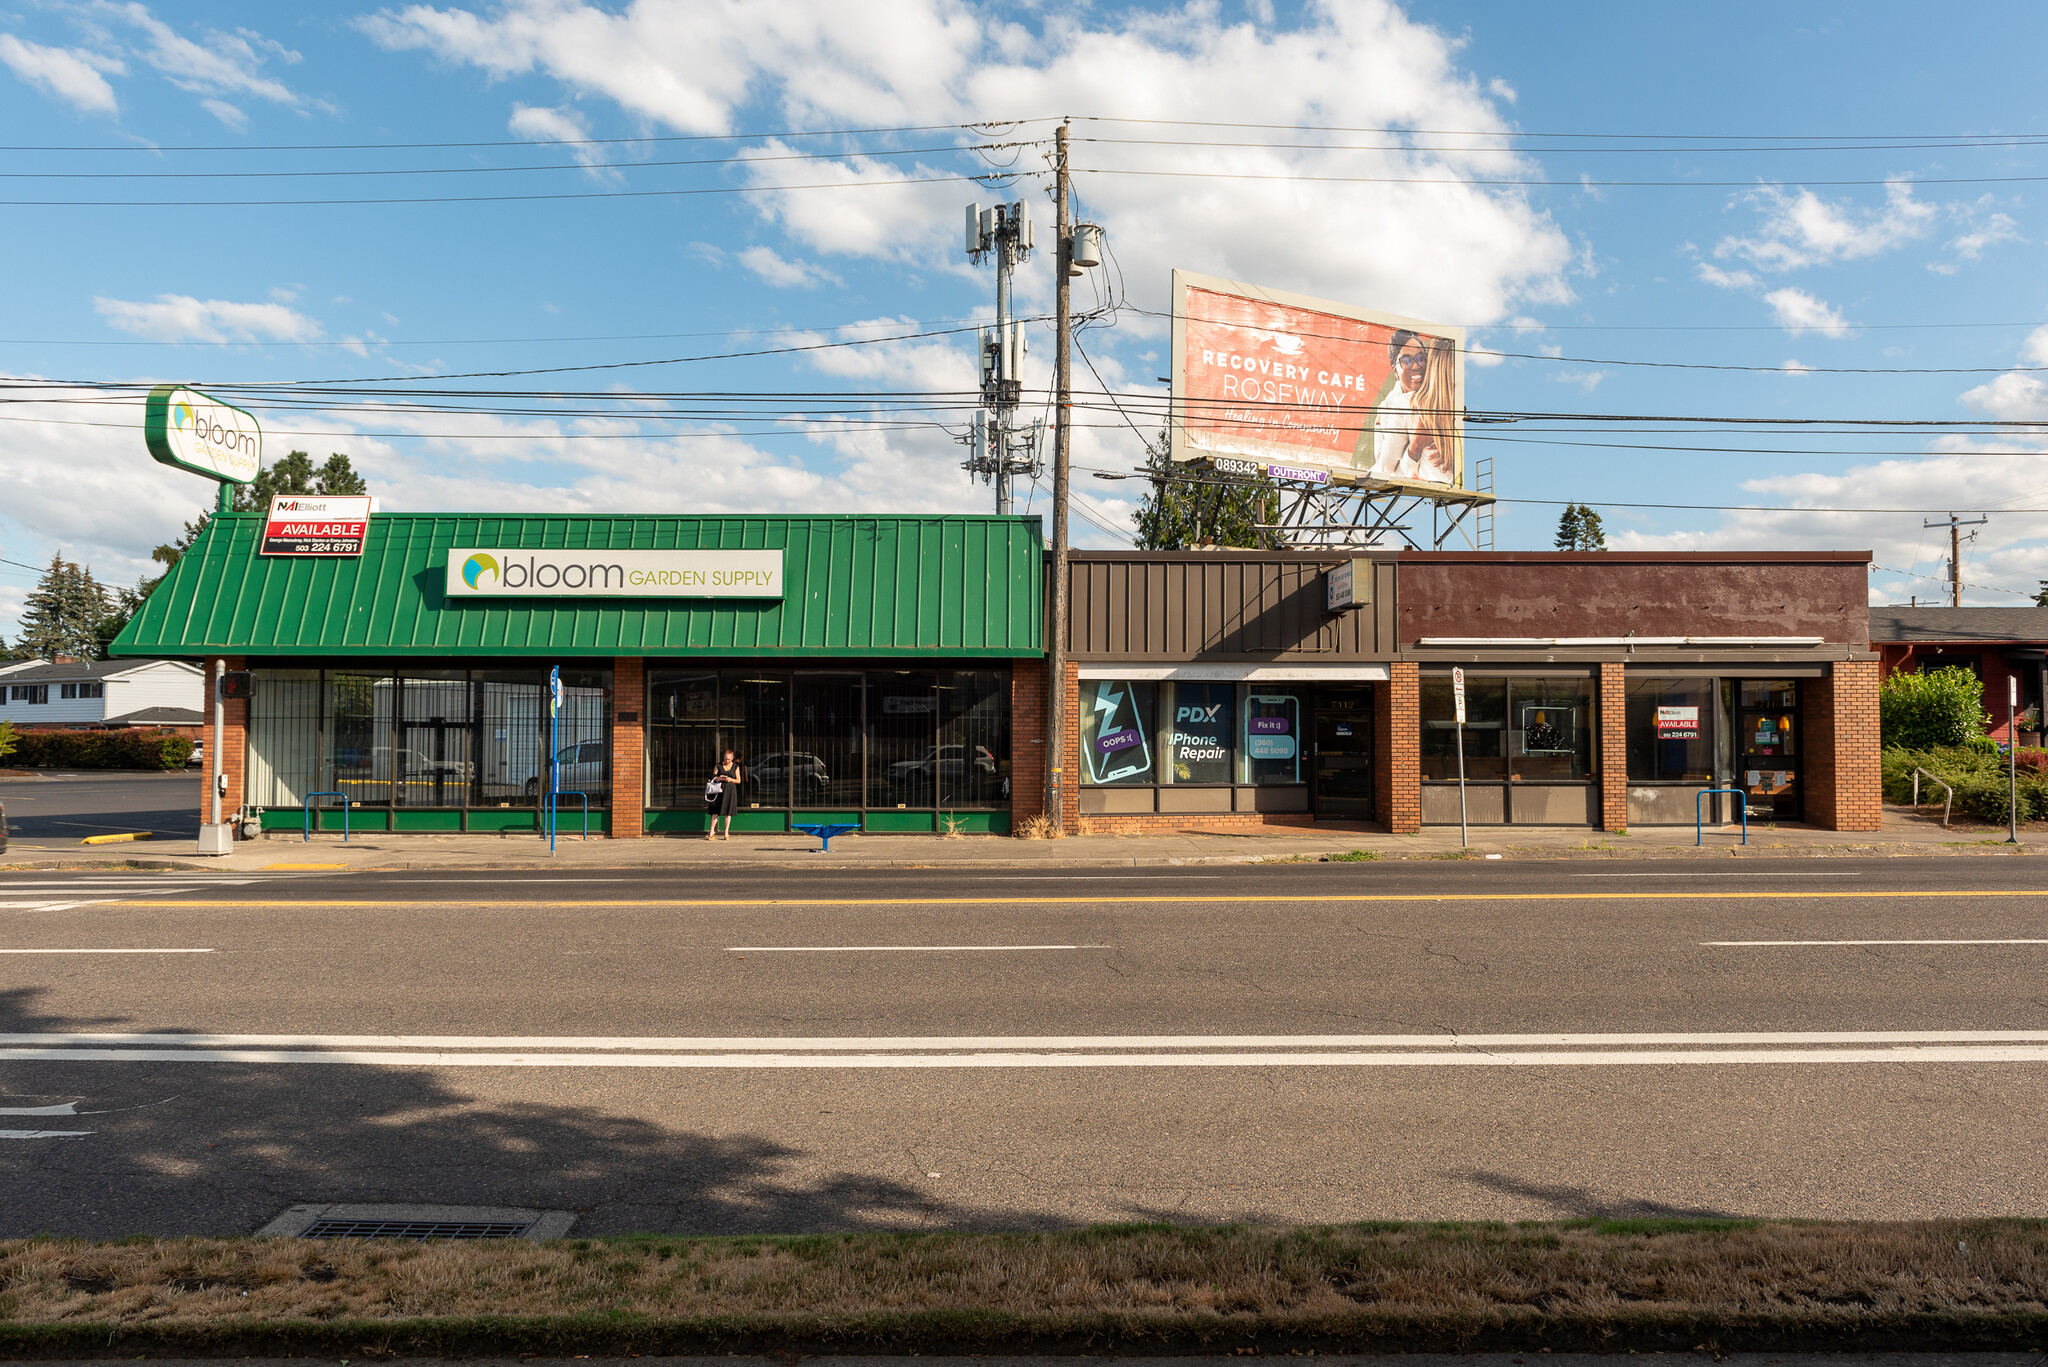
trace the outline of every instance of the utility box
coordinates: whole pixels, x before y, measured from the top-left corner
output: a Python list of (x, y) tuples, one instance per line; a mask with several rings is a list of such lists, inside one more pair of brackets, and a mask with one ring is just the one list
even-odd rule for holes
[(225, 856), (233, 853), (234, 829), (232, 823), (208, 824), (202, 823), (199, 832), (197, 853), (201, 856)]

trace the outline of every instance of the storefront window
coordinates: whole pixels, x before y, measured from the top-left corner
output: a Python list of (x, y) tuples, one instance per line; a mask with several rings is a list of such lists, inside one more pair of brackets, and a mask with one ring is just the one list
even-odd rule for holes
[(1083, 680), (1080, 685), (1080, 722), (1083, 783), (1095, 785), (1140, 785), (1156, 783), (1152, 746), (1156, 713), (1156, 684), (1113, 680)]
[(555, 725), (555, 779), (561, 792), (585, 794), (592, 809), (608, 803), (610, 776), (610, 742), (607, 722), (610, 714), (610, 672), (563, 669), (561, 673), (562, 699)]
[(1735, 683), (1734, 733), (1737, 785), (1745, 790), (1748, 813), (1753, 817), (1797, 819), (1801, 809), (1797, 755), (1798, 692), (1795, 680), (1740, 680)]
[[(341, 792), (352, 802), (381, 806), (390, 805), (393, 785), (390, 737), (395, 704), (395, 680), (379, 675), (330, 671), (325, 674), (324, 697), (325, 766), (328, 776), (322, 787)], [(256, 748), (256, 738), (251, 736), (252, 749)]]
[(394, 804), (409, 807), (462, 806), (471, 781), (470, 748), (470, 686), (465, 672), (438, 678), (407, 676), (400, 681), (402, 704), (395, 744), (385, 777), (394, 785)]
[(267, 670), (259, 672), (249, 705), (247, 803), (260, 807), (301, 806), (308, 794), (321, 788), (317, 775), (320, 674), (318, 670)]
[[(1507, 679), (1478, 677), (1466, 677), (1467, 719), (1464, 728), (1464, 770), (1467, 780), (1500, 781), (1508, 776), (1506, 748)], [(1457, 727), (1451, 676), (1426, 675), (1420, 679), (1421, 751), (1421, 776), (1426, 780), (1455, 780), (1459, 777)]]
[(963, 670), (941, 673), (939, 681), (939, 804), (945, 808), (1001, 805), (1009, 799), (1011, 767), (1009, 732), (1009, 680), (1006, 670)]
[(786, 785), (794, 806), (862, 806), (864, 739), (862, 713), (863, 676), (859, 672), (821, 673), (798, 671), (794, 678), (792, 746), (782, 754), (757, 756), (753, 767), (758, 771), (786, 770)]
[(1161, 727), (1159, 747), (1163, 760), (1160, 770), (1162, 782), (1177, 784), (1229, 784), (1233, 776), (1237, 685), (1225, 683), (1177, 682), (1161, 686), (1159, 701)]
[(1299, 693), (1262, 686), (1248, 686), (1244, 691), (1240, 753), (1242, 782), (1253, 784), (1288, 784), (1301, 782), (1302, 745), (1304, 705)]
[[(770, 669), (720, 670), (718, 704), (719, 726), (713, 761), (714, 767), (725, 749), (733, 749), (746, 774), (737, 799), (741, 807), (786, 807), (789, 799), (789, 776), (786, 768), (756, 769), (754, 759), (786, 752), (789, 717), (790, 678), (787, 673)], [(701, 788), (712, 772), (708, 769), (695, 779), (697, 802), (684, 805), (701, 805)]]
[(904, 807), (929, 808), (935, 806), (940, 759), (935, 742), (938, 701), (936, 672), (920, 670), (870, 671), (867, 728), (869, 745), (868, 804), (871, 808)]
[(1705, 785), (1713, 783), (1713, 741), (1714, 681), (1706, 678), (1692, 679), (1633, 679), (1627, 682), (1625, 712), (1627, 775), (1631, 782), (1666, 782)]
[(534, 670), (478, 671), (473, 680), (478, 716), (477, 768), (475, 805), (490, 807), (534, 806), (539, 801), (541, 740), (545, 717), (545, 686)]
[(658, 810), (702, 806), (702, 787), (712, 773), (718, 758), (718, 675), (713, 671), (650, 674), (647, 719), (647, 737), (650, 804)]
[[(1591, 678), (1536, 678), (1507, 679), (1507, 699), (1511, 726), (1508, 734), (1510, 775), (1514, 781), (1582, 781), (1591, 777), (1594, 730), (1592, 723), (1593, 685)], [(1472, 681), (1468, 680), (1468, 699)]]

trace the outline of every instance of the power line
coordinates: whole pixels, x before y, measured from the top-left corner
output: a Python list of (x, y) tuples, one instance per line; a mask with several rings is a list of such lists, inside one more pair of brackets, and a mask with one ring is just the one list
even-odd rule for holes
[[(1563, 181), (1529, 178), (1304, 175), (1297, 173), (1276, 173), (1088, 167), (1076, 166), (1076, 174), (1150, 177), (1363, 184), (1442, 185), (1589, 190), (1639, 188), (1742, 189), (1763, 188), (1759, 181), (1651, 180), (1579, 180)], [(1915, 185), (2006, 184), (2032, 183), (2048, 180), (2048, 175), (2016, 176), (1892, 177), (1877, 179), (1799, 180), (1800, 186), (1827, 188), (1879, 187), (1903, 182)]]
[(771, 193), (802, 190), (883, 188), (910, 185), (964, 182), (985, 185), (992, 181), (1032, 173), (990, 172), (979, 175), (955, 174), (882, 180), (855, 180), (824, 183), (705, 187), (653, 190), (618, 190), (489, 195), (362, 198), (239, 200), (211, 199), (153, 200), (0, 200), (0, 207), (185, 208), (264, 207), (327, 207), (470, 203), (504, 203), (699, 196), (703, 195)]
[(561, 147), (685, 143), (882, 135), (919, 132), (963, 131), (976, 132), (986, 128), (1013, 127), (1029, 122), (1050, 122), (1044, 118), (1021, 120), (995, 120), (976, 123), (862, 127), (831, 130), (781, 130), (715, 134), (653, 135), (601, 138), (335, 144), (246, 144), (224, 145), (106, 144), (92, 145), (0, 145), (0, 152), (110, 152), (114, 153), (215, 152), (289, 152), (431, 150), (520, 147)]
[[(1351, 144), (1080, 137), (1071, 140), (1108, 146), (1149, 146), (1259, 150), (1299, 150), (1329, 152), (1377, 152), (1473, 154), (1510, 153), (1526, 156), (1643, 153), (1670, 155), (1676, 151), (1690, 155), (1716, 153), (1780, 153), (1784, 152), (2003, 149), (2048, 146), (2048, 135), (2016, 134), (1942, 141), (1841, 142), (1719, 146), (1693, 145), (1679, 147), (1648, 145), (1580, 147), (1564, 146), (1430, 146), (1413, 143)], [(1475, 133), (1467, 136), (1489, 137), (1508, 142), (1547, 135), (1505, 133), (1488, 135)]]
[(1731, 142), (1750, 141), (1766, 143), (1806, 140), (1831, 137), (1839, 141), (1859, 140), (1920, 141), (2006, 136), (1975, 133), (1937, 134), (1780, 134), (1776, 135), (1725, 133), (1706, 134), (1611, 132), (1406, 128), (1395, 126), (1368, 126), (1284, 124), (1088, 115), (1073, 115), (1075, 119), (1086, 122), (1192, 127), (1243, 128), (1297, 132), (1325, 132), (1480, 137), (1540, 137), (1626, 140), (1703, 141)]

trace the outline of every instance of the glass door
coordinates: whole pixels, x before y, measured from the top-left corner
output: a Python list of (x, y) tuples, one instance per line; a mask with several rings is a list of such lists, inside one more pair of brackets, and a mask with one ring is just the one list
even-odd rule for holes
[(1743, 680), (1736, 683), (1735, 735), (1736, 747), (1736, 786), (1745, 791), (1748, 815), (1753, 819), (1798, 820), (1801, 814), (1797, 741), (1799, 725), (1797, 682), (1790, 680)]
[(1314, 715), (1313, 798), (1315, 815), (1323, 819), (1368, 820), (1373, 818), (1372, 696), (1369, 689), (1320, 689), (1316, 695)]

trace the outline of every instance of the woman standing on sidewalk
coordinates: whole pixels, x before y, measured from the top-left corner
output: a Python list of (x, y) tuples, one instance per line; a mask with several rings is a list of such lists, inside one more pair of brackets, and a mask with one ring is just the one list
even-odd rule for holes
[[(723, 751), (722, 757), (712, 776), (712, 783), (718, 786), (716, 798), (710, 808), (711, 821), (707, 839), (729, 839), (732, 818), (736, 812), (739, 788), (744, 779), (744, 769), (737, 760), (735, 751), (729, 748)], [(725, 823), (725, 834), (721, 837), (719, 833), (719, 822), (722, 817)]]

